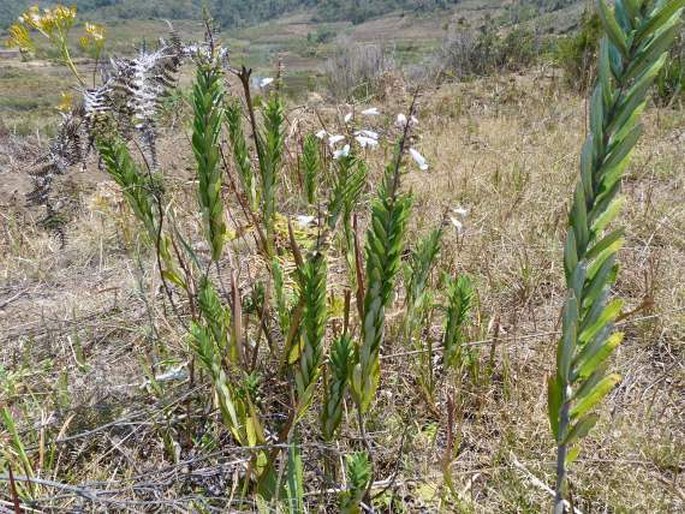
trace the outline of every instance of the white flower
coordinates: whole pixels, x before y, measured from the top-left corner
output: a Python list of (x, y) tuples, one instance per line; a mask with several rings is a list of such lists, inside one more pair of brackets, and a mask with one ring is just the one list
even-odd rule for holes
[(315, 135), (318, 139), (323, 140), (327, 134), (326, 130), (322, 129), (323, 130), (317, 131)]
[(463, 231), (463, 223), (454, 217), (450, 216), (450, 221), (455, 228), (456, 228), (457, 232), (461, 234)]
[(346, 114), (344, 118), (344, 122), (347, 124), (348, 123), (352, 120), (353, 116), (353, 114), (354, 113), (350, 112)]
[[(399, 113), (397, 116), (396, 120), (395, 125), (400, 128), (404, 128), (406, 126), (407, 122), (407, 118), (403, 113)], [(411, 116), (410, 121), (409, 119), (410, 126), (413, 126), (419, 124), (418, 120), (415, 116)]]
[(362, 148), (366, 148), (368, 146), (369, 148), (373, 148), (378, 146), (378, 142), (375, 138), (368, 137), (361, 135), (357, 135), (355, 138), (356, 140)]
[(338, 159), (342, 157), (346, 157), (349, 155), (350, 149), (350, 145), (346, 144), (342, 149), (334, 151), (333, 154), (333, 159), (337, 160)]
[(409, 150), (410, 154), (415, 161), (418, 165), (420, 170), (424, 171), (428, 170), (429, 167), (425, 158), (416, 150), (414, 148), (410, 148)]
[(468, 216), (469, 210), (469, 209), (459, 206), (454, 208), (453, 207), (452, 211), (459, 216), (464, 217)]
[(333, 135), (329, 137), (329, 145), (332, 147), (339, 142), (344, 140), (346, 136), (340, 135)]
[(260, 88), (264, 88), (273, 83), (274, 79), (270, 77), (267, 77), (260, 80), (259, 85)]
[(377, 107), (373, 107), (362, 111), (361, 113), (362, 115), (371, 116), (376, 116), (380, 114), (380, 113)]
[(368, 130), (360, 130), (355, 132), (356, 137), (357, 136), (362, 136), (368, 138), (375, 139), (373, 140), (378, 140), (379, 136), (380, 135), (376, 132)]
[(315, 216), (301, 215), (296, 215), (296, 220), (298, 224), (301, 228), (305, 228), (309, 226), (314, 222), (316, 218)]

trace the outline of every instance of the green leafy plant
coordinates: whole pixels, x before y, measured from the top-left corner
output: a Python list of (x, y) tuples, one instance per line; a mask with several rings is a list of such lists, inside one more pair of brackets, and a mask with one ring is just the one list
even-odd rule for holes
[(348, 489), (342, 493), (340, 509), (341, 513), (346, 514), (357, 514), (361, 512), (360, 504), (368, 487), (371, 477), (371, 464), (368, 455), (363, 452), (358, 452), (347, 456), (346, 463), (346, 473), (348, 484)]
[(327, 386), (324, 391), (323, 406), (321, 412), (321, 424), (323, 437), (329, 441), (333, 439), (342, 419), (344, 399), (349, 386), (349, 379), (354, 351), (352, 339), (346, 335), (342, 335), (334, 341), (330, 352), (328, 366)]
[(573, 198), (564, 253), (567, 294), (563, 309), (563, 332), (558, 344), (556, 373), (548, 382), (549, 419), (557, 445), (557, 472), (555, 512), (561, 514), (566, 511), (568, 483), (567, 468), (578, 455), (580, 440), (588, 434), (600, 417), (593, 411), (620, 380), (619, 374), (608, 372), (608, 358), (624, 337), (612, 329), (623, 302), (609, 297), (618, 272), (616, 255), (623, 243), (622, 228), (607, 230), (620, 212), (623, 201), (619, 193), (622, 174), (642, 131), (639, 119), (647, 101), (647, 93), (667, 58), (667, 51), (677, 32), (685, 0), (651, 2), (638, 0), (617, 1), (613, 11), (601, 0), (599, 10), (605, 35), (600, 44), (598, 75), (590, 106), (590, 133), (582, 149), (579, 180)]
[(256, 201), (256, 187), (247, 145), (245, 138), (242, 121), (242, 110), (238, 100), (234, 99), (228, 101), (225, 110), (228, 129), (229, 139), (232, 146), (232, 154), (242, 185), (243, 190), (247, 197), (249, 206), (253, 209), (257, 208)]
[(449, 278), (447, 284), (446, 325), (443, 340), (443, 361), (446, 369), (456, 369), (470, 362), (468, 350), (462, 346), (465, 341), (464, 328), (472, 306), (473, 296), (473, 289), (471, 281), (468, 276), (464, 275), (455, 278)]
[(301, 325), (301, 335), (299, 344), (292, 349), (297, 351), (294, 356), (299, 355), (295, 372), (295, 379), (298, 402), (298, 410), (300, 414), (308, 407), (318, 379), (323, 356), (323, 350), (325, 331), (327, 319), (326, 292), (327, 278), (325, 256), (317, 251), (305, 264), (300, 273), (300, 280), (301, 298), (304, 306)]
[(400, 268), (400, 259), (404, 246), (404, 239), (412, 202), (411, 196), (400, 192), (400, 168), (405, 138), (403, 138), (396, 151), (395, 161), (387, 167), (382, 184), (372, 205), (371, 223), (368, 230), (365, 250), (366, 272), (367, 281), (363, 307), (362, 339), (356, 353), (356, 361), (351, 378), (351, 392), (361, 412), (368, 411), (380, 381), (380, 352), (385, 326), (385, 311), (391, 300), (396, 276)]
[(218, 141), (222, 126), (223, 116), (223, 97), (222, 84), (223, 76), (218, 64), (210, 62), (198, 64), (193, 92), (194, 122), (193, 126), (192, 147), (197, 164), (198, 186), (198, 198), (204, 222), (207, 240), (212, 250), (212, 259), (216, 261), (220, 258), (223, 247), (226, 230), (223, 203), (221, 196), (222, 180), (222, 171), (219, 165), (219, 152)]
[(286, 486), (288, 505), (288, 512), (294, 514), (305, 512), (304, 497), (304, 474), (302, 458), (299, 448), (296, 442), (292, 442), (288, 448), (287, 475), (287, 481)]
[(429, 286), (430, 274), (440, 249), (440, 245), (443, 234), (442, 225), (427, 234), (416, 246), (413, 250), (406, 267), (406, 310), (404, 322), (404, 339), (419, 351), (419, 379), (428, 395), (432, 397), (434, 389), (433, 372), (433, 345), (430, 337), (426, 338), (427, 345), (426, 352), (423, 347), (424, 337), (419, 332), (431, 323), (430, 318), (434, 304), (434, 295)]
[(282, 100), (278, 94), (273, 94), (268, 100), (264, 108), (264, 124), (263, 133), (260, 138), (261, 142), (257, 147), (260, 154), (259, 165), (261, 180), (261, 213), (264, 219), (265, 230), (269, 243), (273, 243), (276, 208), (276, 196), (278, 176), (282, 159), (284, 140), (284, 110)]
[(315, 135), (311, 134), (307, 134), (303, 140), (302, 151), (303, 185), (305, 199), (309, 205), (314, 205), (316, 200), (317, 182), (321, 176), (321, 168), (320, 147), (319, 142)]

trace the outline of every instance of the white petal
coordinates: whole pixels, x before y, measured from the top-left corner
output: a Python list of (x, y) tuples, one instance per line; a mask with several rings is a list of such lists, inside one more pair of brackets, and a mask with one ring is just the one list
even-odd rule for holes
[(339, 142), (344, 140), (345, 138), (345, 136), (341, 135), (333, 135), (329, 137), (329, 143), (331, 147), (338, 143)]
[(296, 218), (298, 224), (301, 228), (305, 228), (312, 224), (315, 219), (316, 219), (315, 216), (301, 215), (297, 215)]
[(376, 132), (368, 130), (360, 130), (355, 132), (355, 135), (373, 139), (377, 140), (379, 138), (379, 134)]
[(269, 77), (261, 79), (259, 86), (260, 88), (264, 88), (270, 84), (274, 81), (274, 79), (270, 77)]
[(469, 209), (459, 206), (460, 207), (453, 208), (452, 211), (456, 214), (460, 216), (465, 217), (468, 215)]
[(327, 134), (326, 130), (325, 130), (321, 129), (323, 130), (318, 131), (315, 135), (317, 138), (322, 140)]
[(401, 113), (400, 112), (397, 116), (396, 120), (395, 125), (400, 128), (404, 128), (407, 122), (407, 119), (405, 115)]
[(353, 114), (354, 113), (350, 112), (345, 115), (344, 120), (345, 123), (349, 123), (352, 120)]
[(410, 121), (411, 125), (418, 125), (419, 121), (418, 120), (415, 116), (411, 116)]
[(378, 142), (376, 139), (368, 137), (361, 135), (359, 135), (355, 137), (355, 138), (362, 148), (364, 148), (368, 147), (373, 148), (378, 146)]
[(450, 220), (452, 224), (457, 230), (457, 232), (461, 233), (463, 230), (463, 224), (457, 219), (453, 217), (450, 217)]
[(342, 149), (334, 151), (333, 156), (333, 158), (337, 160), (341, 157), (346, 157), (349, 155), (350, 149), (350, 145), (346, 144)]
[(412, 157), (418, 165), (420, 170), (425, 171), (429, 168), (429, 167), (425, 158), (416, 150), (410, 147), (409, 151)]
[(373, 107), (362, 111), (361, 114), (368, 116), (376, 116), (380, 114), (380, 113), (378, 109), (379, 108)]

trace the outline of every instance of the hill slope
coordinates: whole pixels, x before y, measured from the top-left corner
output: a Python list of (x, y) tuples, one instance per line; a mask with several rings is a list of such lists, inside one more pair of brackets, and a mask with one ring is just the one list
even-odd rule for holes
[[(143, 3), (139, 0), (71, 0), (63, 3), (76, 5), (82, 13), (101, 20), (161, 18), (172, 19), (200, 18), (203, 5), (208, 5), (213, 15), (224, 27), (242, 26), (272, 19), (299, 9), (307, 9), (313, 11), (313, 18), (318, 21), (347, 21), (357, 23), (395, 11), (401, 11), (418, 14), (450, 9), (459, 4), (478, 4), (485, 8), (500, 7), (504, 4), (515, 10), (553, 11), (576, 3), (580, 3), (584, 0), (511, 0), (507, 1), (479, 0), (268, 0), (147, 0)], [(29, 0), (0, 0), (0, 28), (4, 28), (11, 24), (22, 11), (36, 2)], [(40, 2), (45, 6), (55, 2)]]

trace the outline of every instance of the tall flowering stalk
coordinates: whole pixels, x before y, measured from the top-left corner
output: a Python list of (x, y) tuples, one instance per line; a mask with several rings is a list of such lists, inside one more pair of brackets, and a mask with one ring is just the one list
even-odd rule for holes
[(406, 229), (412, 201), (411, 196), (400, 192), (401, 161), (407, 134), (407, 130), (396, 150), (396, 157), (387, 168), (376, 198), (373, 202), (370, 227), (368, 228), (365, 252), (367, 285), (363, 303), (362, 339), (357, 349), (356, 360), (351, 377), (351, 393), (361, 412), (367, 412), (378, 388), (380, 377), (380, 352), (385, 326), (385, 310), (390, 302), (397, 274), (401, 264), (401, 256), (404, 246)]
[(557, 347), (557, 370), (548, 383), (548, 406), (550, 423), (557, 445), (557, 478), (554, 513), (563, 514), (567, 509), (567, 468), (579, 453), (578, 443), (595, 425), (600, 416), (593, 411), (620, 380), (619, 374), (608, 372), (608, 358), (624, 336), (613, 331), (615, 321), (620, 312), (622, 303), (619, 299), (610, 300), (611, 289), (619, 272), (615, 256), (623, 243), (623, 229), (607, 230), (619, 213), (622, 203), (619, 193), (622, 174), (642, 131), (639, 119), (647, 101), (647, 93), (667, 58), (667, 52), (677, 32), (685, 0), (616, 0), (614, 10), (610, 9), (604, 0), (598, 0), (599, 10), (606, 35), (601, 42), (599, 58), (599, 77), (592, 96), (590, 112), (590, 133), (582, 149), (579, 178), (571, 207), (564, 256), (567, 291), (563, 312), (563, 332)]
[(198, 199), (202, 213), (207, 238), (212, 250), (212, 259), (218, 260), (222, 252), (226, 230), (223, 202), (221, 197), (222, 171), (218, 164), (220, 153), (218, 141), (222, 126), (223, 112), (223, 101), (222, 74), (219, 65), (215, 63), (199, 63), (193, 93), (194, 120), (192, 142), (193, 152), (197, 163), (198, 183)]

